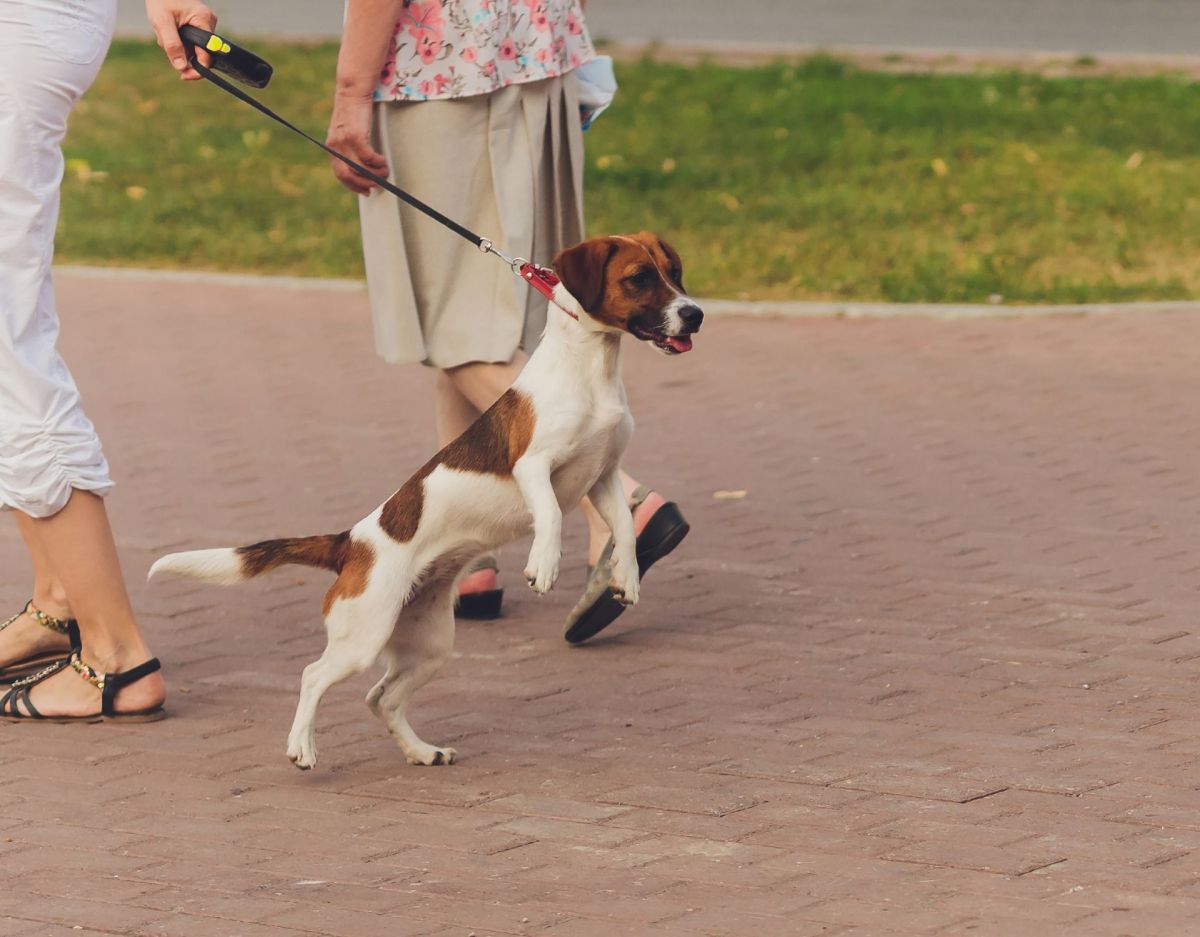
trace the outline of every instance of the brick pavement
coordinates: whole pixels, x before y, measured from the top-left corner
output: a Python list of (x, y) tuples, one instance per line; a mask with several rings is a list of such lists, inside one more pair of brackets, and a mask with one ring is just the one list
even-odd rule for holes
[[(710, 321), (691, 356), (670, 361), (630, 347), (626, 373), (639, 426), (630, 465), (683, 502), (695, 532), (648, 580), (643, 601), (601, 640), (577, 650), (561, 643), (560, 622), (582, 583), (582, 522), (572, 522), (560, 587), (540, 600), (519, 583), (523, 545), (505, 551), (508, 618), (460, 627), (456, 659), (417, 699), (412, 719), (423, 736), (458, 748), (462, 763), (446, 769), (409, 768), (361, 702), (367, 679), (331, 691), (321, 716), (322, 765), (302, 774), (282, 754), (299, 671), (321, 648), (317, 611), (325, 577), (294, 569), (230, 591), (189, 583), (140, 584), (150, 560), (163, 550), (340, 529), (387, 495), (431, 450), (430, 375), (373, 359), (362, 294), (61, 278), (64, 340), (121, 484), (109, 501), (138, 605), (172, 683), (171, 720), (143, 727), (0, 727), (0, 936), (103, 934), (223, 936), (590, 935), (1177, 935), (1200, 930), (1200, 636), (1194, 622), (1200, 576), (1200, 417), (1193, 398), (1200, 367), (1200, 319), (1179, 314), (978, 321)], [(3, 606), (26, 597), (26, 566), (10, 524), (0, 530)], [(743, 500), (717, 500), (714, 491), (743, 489)]]

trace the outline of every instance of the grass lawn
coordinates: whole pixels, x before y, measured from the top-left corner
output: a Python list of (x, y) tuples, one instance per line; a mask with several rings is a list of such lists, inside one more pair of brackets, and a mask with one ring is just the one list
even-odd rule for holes
[[(1200, 87), (1177, 77), (1046, 79), (1028, 75), (918, 76), (859, 71), (828, 59), (744, 69), (645, 62), (620, 64), (618, 100), (586, 135), (588, 228), (596, 234), (651, 228), (674, 242), (685, 259), (689, 288), (695, 295), (740, 298), (983, 302), (996, 293), (1015, 303), (1200, 297)], [(357, 217), (352, 196), (334, 182), (323, 154), (211, 86), (178, 83), (154, 45), (118, 41), (93, 89), (73, 116), (66, 144), (68, 168), (58, 240), (60, 261), (360, 277)], [(336, 48), (262, 45), (277, 70), (264, 100), (321, 137), (327, 120)]]

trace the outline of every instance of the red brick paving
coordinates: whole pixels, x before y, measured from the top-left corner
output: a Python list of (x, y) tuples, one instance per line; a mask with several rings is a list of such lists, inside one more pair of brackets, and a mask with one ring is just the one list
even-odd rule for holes
[[(300, 668), (318, 653), (321, 576), (294, 569), (233, 591), (187, 583), (141, 584), (150, 559), (168, 548), (240, 543), (270, 535), (340, 530), (385, 497), (432, 449), (430, 375), (418, 368), (388, 368), (373, 358), (362, 294), (61, 278), (65, 345), (121, 483), (109, 502), (144, 625), (169, 669), (172, 720), (142, 727), (0, 727), (0, 935), (312, 935), (817, 935), (1178, 935), (1200, 930), (1200, 634), (1196, 626), (1200, 505), (1200, 320), (1183, 314), (976, 321), (710, 321), (690, 356), (670, 361), (630, 347), (625, 368), (639, 428), (629, 466), (682, 502), (695, 532), (648, 580), (642, 604), (591, 646), (572, 650), (561, 641), (561, 620), (583, 582), (582, 522), (572, 524), (560, 587), (539, 600), (520, 584), (521, 545), (504, 552), (507, 618), (460, 628), (456, 660), (418, 697), (412, 718), (424, 737), (457, 747), (462, 763), (447, 769), (409, 768), (361, 701), (367, 679), (331, 691), (321, 715), (321, 765), (303, 775), (282, 754)], [(11, 525), (0, 532), (1, 600), (11, 607), (27, 596), (27, 568)], [(714, 491), (741, 489), (744, 500), (716, 500)]]

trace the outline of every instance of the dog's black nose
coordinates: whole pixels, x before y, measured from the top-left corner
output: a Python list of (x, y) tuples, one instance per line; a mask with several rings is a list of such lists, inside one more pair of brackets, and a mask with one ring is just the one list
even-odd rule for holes
[(692, 331), (698, 330), (703, 320), (703, 312), (698, 306), (692, 305), (683, 306), (679, 311), (679, 315), (681, 320), (685, 327)]

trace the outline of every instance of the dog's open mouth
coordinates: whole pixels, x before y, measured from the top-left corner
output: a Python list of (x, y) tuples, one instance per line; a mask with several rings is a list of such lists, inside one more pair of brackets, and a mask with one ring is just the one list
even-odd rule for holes
[(639, 340), (651, 342), (655, 347), (667, 354), (673, 355), (686, 353), (692, 349), (692, 334), (668, 335), (659, 330), (652, 330), (639, 327), (633, 327), (632, 332)]

